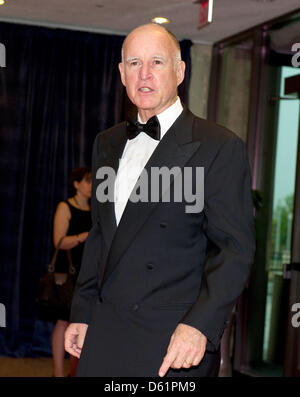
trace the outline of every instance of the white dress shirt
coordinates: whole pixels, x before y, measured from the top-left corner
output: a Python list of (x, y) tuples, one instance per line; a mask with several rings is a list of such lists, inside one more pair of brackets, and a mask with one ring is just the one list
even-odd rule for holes
[[(119, 162), (119, 166), (115, 182), (114, 196), (116, 223), (118, 225), (132, 191), (143, 169), (160, 141), (154, 139), (144, 132), (142, 132), (133, 139), (127, 140), (122, 157)], [(176, 102), (160, 114), (157, 115), (161, 129), (161, 139), (179, 116), (183, 109), (180, 99), (178, 96)], [(138, 121), (141, 122), (140, 116), (138, 114)]]

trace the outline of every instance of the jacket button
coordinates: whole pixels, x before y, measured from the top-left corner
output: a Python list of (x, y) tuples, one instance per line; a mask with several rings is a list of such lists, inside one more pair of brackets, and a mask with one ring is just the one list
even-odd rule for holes
[(132, 309), (133, 311), (137, 311), (139, 309), (139, 305), (138, 304), (134, 304), (136, 305), (133, 305)]
[(148, 263), (150, 264), (147, 264), (147, 269), (149, 270), (153, 270), (154, 269), (154, 265), (152, 263)]
[(161, 222), (160, 225), (161, 226), (159, 227), (166, 228), (167, 224), (165, 222)]

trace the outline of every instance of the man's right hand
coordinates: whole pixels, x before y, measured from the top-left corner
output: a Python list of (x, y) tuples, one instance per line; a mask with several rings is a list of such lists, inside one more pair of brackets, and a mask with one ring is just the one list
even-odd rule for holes
[(70, 354), (73, 356), (77, 357), (79, 360), (86, 333), (88, 328), (88, 324), (80, 323), (71, 323), (68, 327), (65, 332), (65, 350)]

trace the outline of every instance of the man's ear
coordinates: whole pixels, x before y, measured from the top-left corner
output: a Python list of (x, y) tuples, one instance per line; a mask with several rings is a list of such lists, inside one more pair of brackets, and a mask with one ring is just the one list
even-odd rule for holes
[(123, 85), (126, 86), (125, 79), (124, 66), (123, 62), (122, 62), (118, 64), (119, 68), (121, 79)]
[(180, 60), (178, 63), (176, 72), (177, 76), (177, 86), (179, 86), (182, 82), (184, 80), (185, 74), (185, 70), (186, 66), (184, 61)]

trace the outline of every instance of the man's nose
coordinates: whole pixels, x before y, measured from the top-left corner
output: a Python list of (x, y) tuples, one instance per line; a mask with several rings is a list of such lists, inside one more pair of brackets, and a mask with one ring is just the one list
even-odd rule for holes
[(151, 69), (149, 65), (147, 64), (142, 64), (140, 68), (140, 77), (142, 80), (146, 80), (150, 78), (151, 78), (152, 74), (151, 73)]

